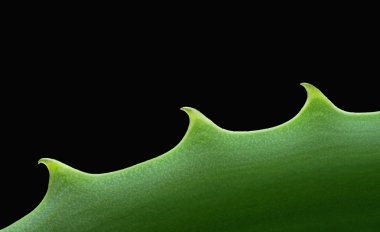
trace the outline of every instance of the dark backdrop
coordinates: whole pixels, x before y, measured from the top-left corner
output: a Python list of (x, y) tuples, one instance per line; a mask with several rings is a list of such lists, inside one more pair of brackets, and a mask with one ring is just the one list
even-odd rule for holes
[[(50, 26), (33, 27), (26, 21), (21, 23), (17, 33), (9, 35), (8, 49), (1, 87), (1, 166), (0, 228), (9, 224), (31, 211), (42, 199), (47, 189), (48, 173), (45, 167), (36, 165), (41, 157), (53, 158), (86, 172), (99, 173), (117, 170), (142, 162), (166, 152), (177, 144), (185, 133), (188, 123), (187, 115), (178, 109), (183, 106), (191, 106), (199, 110), (221, 127), (232, 130), (253, 130), (275, 126), (292, 118), (305, 103), (306, 93), (299, 83), (308, 82), (318, 87), (340, 108), (350, 111), (371, 111), (380, 110), (378, 86), (372, 81), (379, 77), (378, 62), (378, 49), (371, 31), (350, 25), (335, 30), (330, 28), (284, 27), (279, 24), (274, 29), (220, 24), (200, 27), (157, 25), (153, 22), (135, 28), (121, 24), (117, 27), (86, 24), (86, 26), (66, 27), (59, 23)], [(353, 30), (361, 35), (353, 37)]]

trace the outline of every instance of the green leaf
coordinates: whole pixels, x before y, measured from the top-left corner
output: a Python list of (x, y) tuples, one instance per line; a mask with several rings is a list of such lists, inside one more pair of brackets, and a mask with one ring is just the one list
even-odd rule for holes
[(120, 171), (102, 174), (83, 173), (53, 159), (42, 159), (39, 161), (48, 167), (50, 175), (48, 191), (40, 205), (29, 214), (1, 231), (6, 232), (63, 232), (67, 231), (116, 232), (180, 232), (289, 231), (380, 231), (380, 112), (366, 113), (350, 113), (338, 109), (316, 88), (309, 84), (303, 84), (308, 94), (306, 104), (293, 119), (277, 127), (249, 132), (234, 132), (220, 128), (195, 109), (183, 107), (190, 119), (189, 128), (182, 141), (170, 151), (158, 157)]

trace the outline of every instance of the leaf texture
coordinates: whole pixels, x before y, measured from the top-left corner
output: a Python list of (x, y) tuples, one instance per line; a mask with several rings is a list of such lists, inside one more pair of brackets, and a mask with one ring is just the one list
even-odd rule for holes
[(79, 171), (53, 159), (42, 158), (39, 162), (47, 166), (50, 176), (48, 190), (40, 205), (26, 216), (1, 231), (6, 232), (87, 232), (186, 232), (311, 231), (380, 231), (380, 112), (364, 113), (352, 113), (341, 110), (335, 106), (314, 86), (304, 83), (308, 96), (305, 104), (299, 113), (288, 122), (272, 128), (254, 131), (233, 132), (220, 128), (198, 111), (188, 107), (182, 108), (190, 117), (189, 128), (181, 142), (170, 151), (158, 157), (122, 170), (103, 174), (91, 174)]

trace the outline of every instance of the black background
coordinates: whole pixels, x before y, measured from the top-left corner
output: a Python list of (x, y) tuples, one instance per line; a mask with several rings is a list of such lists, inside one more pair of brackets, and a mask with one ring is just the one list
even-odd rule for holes
[(8, 42), (3, 45), (6, 60), (3, 64), (1, 91), (1, 169), (0, 228), (10, 224), (35, 208), (42, 199), (47, 189), (48, 173), (45, 167), (36, 163), (42, 157), (54, 158), (86, 172), (99, 173), (121, 169), (157, 156), (171, 149), (180, 141), (189, 123), (186, 114), (178, 109), (183, 106), (191, 106), (199, 110), (221, 127), (232, 130), (255, 130), (274, 126), (289, 120), (299, 111), (306, 99), (306, 93), (299, 83), (308, 82), (318, 87), (339, 107), (348, 111), (375, 111), (380, 109), (378, 85), (373, 82), (379, 77), (377, 39), (371, 26), (365, 23), (359, 24), (346, 20), (330, 22), (295, 20), (244, 19), (235, 21), (213, 18), (196, 22), (190, 18), (183, 20), (161, 17), (151, 19), (122, 17), (107, 21), (89, 17), (68, 22), (67, 16), (54, 19), (36, 16), (31, 20), (13, 21), (6, 36)]

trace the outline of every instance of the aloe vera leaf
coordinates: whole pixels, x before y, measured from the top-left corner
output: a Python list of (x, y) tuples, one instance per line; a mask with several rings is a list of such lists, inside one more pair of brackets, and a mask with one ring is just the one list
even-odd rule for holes
[(304, 83), (308, 96), (305, 104), (299, 113), (288, 122), (272, 128), (246, 132), (234, 132), (220, 128), (198, 111), (188, 107), (182, 108), (190, 117), (189, 127), (181, 142), (170, 151), (158, 157), (122, 170), (103, 174), (91, 174), (79, 171), (53, 159), (41, 159), (40, 163), (46, 164), (50, 174), (48, 190), (45, 197), (36, 209), (1, 232), (54, 232), (77, 231), (106, 232), (198, 231), (217, 232), (274, 231), (380, 231), (380, 112), (364, 113), (352, 113), (341, 110), (335, 106), (314, 86)]

